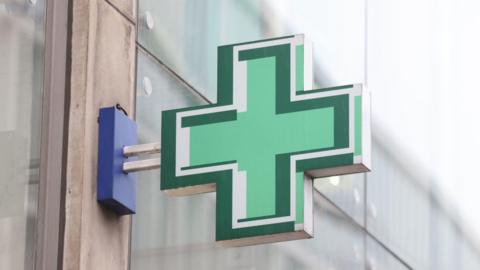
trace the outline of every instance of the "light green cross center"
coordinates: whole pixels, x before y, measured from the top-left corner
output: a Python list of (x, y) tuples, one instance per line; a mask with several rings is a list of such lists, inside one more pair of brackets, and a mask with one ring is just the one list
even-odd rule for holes
[(275, 71), (275, 57), (247, 60), (247, 112), (237, 113), (237, 120), (190, 127), (190, 166), (205, 165), (234, 160), (238, 162), (239, 170), (246, 171), (247, 175), (247, 218), (275, 215), (275, 156), (279, 154), (325, 148), (334, 146), (334, 107), (316, 109), (280, 114), (275, 114), (276, 94)]

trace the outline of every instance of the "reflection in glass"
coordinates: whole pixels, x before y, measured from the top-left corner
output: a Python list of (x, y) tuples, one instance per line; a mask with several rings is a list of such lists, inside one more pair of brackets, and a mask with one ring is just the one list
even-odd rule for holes
[(314, 188), (323, 194), (332, 202), (339, 207), (359, 224), (363, 226), (365, 223), (364, 219), (365, 215), (364, 194), (364, 186), (365, 182), (364, 180), (365, 174), (355, 174), (353, 175), (337, 176), (325, 178), (319, 178), (314, 180)]
[(434, 188), (425, 186), (419, 176), (414, 174), (409, 170), (408, 161), (400, 161), (395, 158), (382, 143), (382, 140), (376, 139), (373, 146), (373, 165), (375, 170), (367, 175), (367, 230), (412, 267), (416, 269), (480, 269), (480, 254), (473, 238), (468, 237), (468, 231), (464, 231), (459, 224), (457, 214), (450, 211), (443, 202), (439, 192), (433, 192)]
[[(356, 83), (363, 81), (364, 51), (364, 1), (342, 1), (328, 0), (318, 1), (302, 0), (290, 1), (268, 0), (263, 1), (253, 0), (236, 1), (232, 0), (219, 1), (205, 0), (196, 1), (180, 0), (139, 0), (139, 12), (138, 43), (168, 66), (212, 101), (216, 101), (217, 47), (223, 45), (303, 33), (314, 41), (314, 56), (324, 65), (315, 67), (316, 78), (320, 86)], [(323, 27), (331, 24), (341, 26), (343, 31), (327, 27)], [(295, 24), (288, 23), (295, 20)]]
[(404, 264), (394, 256), (387, 250), (377, 242), (370, 237), (367, 237), (366, 246), (367, 252), (367, 256), (366, 263), (367, 269), (377, 269), (400, 270), (405, 270), (412, 268)]
[(44, 23), (45, 9), (44, 1), (0, 1), (0, 150), (0, 269), (33, 269), (38, 190), (39, 178), (40, 140), (43, 85)]

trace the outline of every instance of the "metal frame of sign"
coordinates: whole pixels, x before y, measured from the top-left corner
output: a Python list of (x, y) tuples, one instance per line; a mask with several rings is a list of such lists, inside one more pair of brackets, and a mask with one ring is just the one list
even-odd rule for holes
[[(370, 113), (369, 96), (359, 84), (313, 90), (312, 59), (312, 47), (302, 34), (274, 39), (222, 46), (218, 50), (218, 91), (216, 104), (184, 109), (164, 111), (162, 117), (161, 189), (172, 195), (187, 195), (217, 191), (216, 218), (216, 240), (230, 246), (240, 246), (313, 237), (312, 196), (312, 178), (370, 171)], [(273, 73), (265, 70), (265, 80), (274, 73), (275, 97), (275, 115), (287, 115), (301, 112), (311, 121), (316, 114), (330, 119), (325, 128), (330, 140), (316, 149), (305, 149), (300, 147), (298, 151), (278, 153), (270, 158), (275, 160), (275, 180), (275, 195), (274, 211), (269, 215), (255, 216), (255, 212), (248, 200), (249, 185), (256, 185), (247, 180), (249, 173), (238, 160), (215, 160), (211, 152), (230, 157), (224, 150), (205, 150), (205, 144), (212, 148), (217, 144), (222, 146), (224, 136), (218, 136), (219, 131), (228, 134), (228, 128), (235, 129), (235, 126), (222, 126), (249, 117), (241, 115), (249, 112), (251, 90), (262, 83), (262, 77), (256, 81), (248, 77), (256, 75), (250, 72), (255, 68), (262, 74), (262, 67), (273, 67)], [(307, 129), (318, 130), (322, 122), (303, 122)], [(312, 145), (312, 138), (307, 138), (304, 145)], [(309, 136), (299, 132), (298, 140)], [(251, 158), (255, 159), (257, 153), (252, 153)], [(263, 160), (256, 166), (263, 166)]]

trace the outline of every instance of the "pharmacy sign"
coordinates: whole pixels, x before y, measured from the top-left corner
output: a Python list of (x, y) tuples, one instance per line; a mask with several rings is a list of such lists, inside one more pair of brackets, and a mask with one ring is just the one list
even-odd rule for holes
[(217, 102), (210, 105), (165, 111), (162, 115), (161, 166), (161, 189), (173, 195), (186, 195), (216, 191), (216, 240), (235, 246), (308, 238), (313, 237), (312, 178), (369, 171), (370, 166), (369, 155), (370, 144), (368, 99), (360, 85), (349, 85), (313, 90), (311, 46), (302, 34), (274, 39), (222, 46), (218, 47), (218, 81)]

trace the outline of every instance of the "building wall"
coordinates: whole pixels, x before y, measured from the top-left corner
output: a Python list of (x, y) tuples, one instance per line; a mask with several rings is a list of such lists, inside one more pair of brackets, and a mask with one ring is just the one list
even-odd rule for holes
[(128, 269), (130, 220), (129, 216), (119, 216), (101, 207), (96, 201), (97, 173), (98, 126), (97, 118), (100, 108), (114, 106), (119, 103), (132, 118), (134, 114), (135, 49), (135, 23), (136, 5), (135, 1), (82, 0), (72, 2), (71, 27), (71, 76), (69, 80), (70, 92), (66, 175), (65, 216), (65, 226), (63, 260), (63, 269)]

